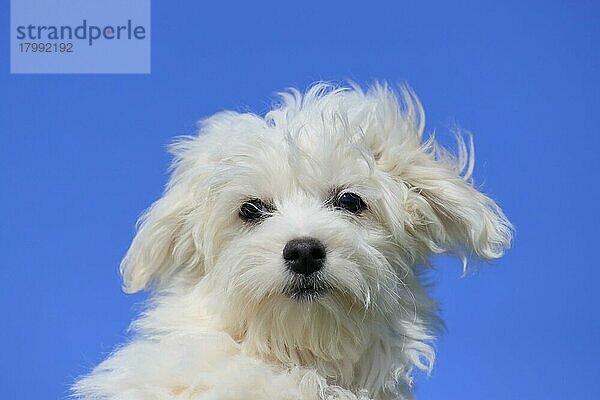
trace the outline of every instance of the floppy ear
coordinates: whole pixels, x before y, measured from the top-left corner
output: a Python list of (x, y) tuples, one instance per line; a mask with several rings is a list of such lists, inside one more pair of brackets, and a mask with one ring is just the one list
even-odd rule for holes
[(198, 150), (204, 148), (197, 136), (181, 137), (168, 147), (174, 157), (170, 169), (172, 173), (163, 196), (152, 204), (139, 219), (137, 225), (137, 232), (120, 266), (120, 270), (123, 278), (123, 290), (128, 293), (133, 293), (147, 288), (152, 285), (161, 288), (176, 271), (191, 274), (201, 275), (204, 271), (201, 248), (201, 218), (192, 218), (199, 197), (194, 194), (201, 186), (202, 176), (197, 167), (207, 158)]
[(163, 197), (156, 201), (139, 219), (137, 233), (120, 267), (125, 291), (131, 293), (147, 288), (152, 285), (159, 288), (163, 287), (175, 273), (180, 274), (190, 282), (203, 275), (204, 271), (205, 251), (210, 251), (210, 246), (204, 245), (213, 238), (208, 238), (204, 223), (208, 220), (210, 212), (206, 202), (209, 202), (207, 178), (213, 169), (223, 158), (223, 151), (226, 143), (237, 135), (262, 129), (266, 126), (264, 121), (253, 115), (227, 111), (216, 114), (199, 122), (199, 135), (179, 137), (169, 148), (174, 157), (171, 167), (172, 174)]
[(376, 162), (395, 182), (402, 181), (396, 199), (388, 199), (391, 209), (403, 209), (406, 217), (402, 225), (430, 251), (436, 253), (449, 253), (459, 256), (465, 266), (468, 256), (487, 260), (499, 258), (510, 245), (513, 227), (500, 208), (493, 200), (474, 188), (471, 178), (474, 164), (474, 153), (472, 139), (468, 150), (462, 137), (457, 134), (458, 150), (457, 157), (439, 145), (433, 136), (423, 142), (425, 116), (422, 106), (413, 91), (405, 86), (401, 87), (398, 97), (387, 85), (376, 85), (366, 96), (369, 106), (368, 110), (370, 116), (362, 130)]
[(185, 266), (189, 267), (195, 253), (195, 246), (192, 235), (187, 228), (186, 218), (189, 213), (192, 202), (191, 194), (183, 189), (176, 186), (166, 190), (165, 194), (144, 212), (137, 225), (137, 233), (126, 255), (121, 263), (120, 268), (123, 279), (123, 290), (129, 293), (133, 293), (146, 288), (153, 283), (159, 286), (177, 269)]
[(474, 160), (473, 141), (468, 152), (463, 140), (458, 136), (459, 155), (456, 159), (446, 150), (437, 146), (433, 138), (423, 145), (423, 160), (406, 166), (403, 176), (409, 189), (408, 203), (417, 215), (414, 222), (415, 232), (431, 251), (438, 253), (448, 252), (459, 256), (465, 265), (467, 257), (473, 256), (480, 259), (489, 260), (501, 257), (506, 249), (510, 247), (512, 232), (512, 225), (496, 202), (474, 188), (471, 178)]

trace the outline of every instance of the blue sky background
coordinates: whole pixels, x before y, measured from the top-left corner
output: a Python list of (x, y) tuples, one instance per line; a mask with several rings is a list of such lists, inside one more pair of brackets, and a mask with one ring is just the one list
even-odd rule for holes
[(428, 128), (450, 143), (448, 129), (455, 121), (474, 133), (477, 153), (475, 180), (498, 201), (518, 228), (513, 248), (500, 262), (462, 279), (460, 262), (442, 258), (431, 277), (438, 283), (432, 292), (441, 300), (448, 331), (438, 340), (438, 359), (431, 377), (419, 376), (417, 394), (419, 399), (595, 399), (600, 391), (600, 345), (598, 239), (599, 212), (598, 179), (600, 60), (600, 9), (597, 3), (582, 0), (570, 2), (547, 1), (445, 2), (253, 2), (153, 2), (151, 75), (9, 75), (8, 1), (1, 2), (0, 17), (3, 35), (0, 41), (0, 318), (0, 399), (60, 399), (74, 377), (87, 371), (126, 337), (125, 330), (146, 296), (122, 294), (117, 267), (131, 240), (137, 215), (161, 194), (169, 159), (164, 147), (174, 136), (193, 132), (197, 120), (225, 108), (263, 113), (271, 103), (272, 93), (291, 85), (303, 87), (317, 80), (353, 79), (362, 84), (378, 79), (411, 84), (426, 107)]

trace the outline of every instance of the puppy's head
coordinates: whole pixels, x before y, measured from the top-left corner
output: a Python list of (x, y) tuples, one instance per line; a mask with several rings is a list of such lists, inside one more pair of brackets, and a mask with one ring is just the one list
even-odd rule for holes
[[(359, 87), (337, 88), (318, 83), (303, 94), (293, 90), (281, 95), (281, 103), (263, 117), (232, 112), (222, 112), (203, 121), (198, 135), (181, 139), (172, 146), (174, 157), (171, 177), (163, 197), (154, 203), (141, 219), (138, 232), (121, 266), (126, 290), (132, 292), (151, 286), (158, 288), (173, 285), (192, 288), (202, 285), (211, 292), (240, 335), (256, 341), (256, 346), (271, 346), (265, 352), (289, 354), (291, 348), (309, 347), (312, 354), (334, 357), (336, 352), (350, 351), (371, 340), (375, 330), (367, 324), (383, 324), (383, 320), (400, 320), (380, 329), (391, 334), (427, 337), (429, 315), (433, 307), (419, 283), (419, 269), (432, 253), (451, 253), (464, 258), (494, 259), (501, 256), (510, 242), (510, 224), (495, 202), (476, 190), (469, 181), (474, 159), (461, 140), (457, 158), (438, 146), (432, 138), (423, 141), (424, 118), (421, 106), (411, 91), (403, 88), (398, 96), (387, 87), (379, 84), (364, 93)], [(342, 341), (348, 349), (338, 347)]]

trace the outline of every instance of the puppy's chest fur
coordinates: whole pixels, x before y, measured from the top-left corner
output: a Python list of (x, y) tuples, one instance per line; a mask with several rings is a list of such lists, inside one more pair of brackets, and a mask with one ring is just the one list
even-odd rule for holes
[[(211, 291), (202, 293), (203, 285), (196, 289), (186, 294), (171, 295), (158, 299), (156, 305), (134, 324), (140, 335), (153, 338), (164, 349), (172, 348), (180, 354), (162, 355), (178, 359), (177, 363), (195, 367), (186, 372), (194, 378), (188, 382), (179, 382), (180, 393), (196, 393), (200, 389), (213, 390), (214, 386), (204, 378), (206, 361), (212, 363), (211, 356), (221, 346), (218, 357), (223, 367), (232, 371), (247, 364), (259, 371), (265, 371), (289, 382), (285, 384), (290, 399), (319, 399), (338, 395), (343, 399), (397, 399), (397, 390), (409, 397), (410, 381), (398, 382), (400, 376), (408, 377), (411, 370), (409, 356), (419, 343), (426, 335), (425, 326), (418, 330), (411, 320), (414, 332), (405, 332), (401, 322), (406, 318), (398, 311), (390, 314), (366, 313), (350, 307), (344, 315), (335, 315), (317, 303), (291, 303), (283, 308), (281, 302), (260, 305), (255, 315), (251, 310), (245, 310), (243, 318), (225, 302), (215, 302), (216, 294)], [(198, 354), (204, 361), (199, 363), (189, 361), (190, 354)], [(294, 391), (300, 391), (299, 397), (293, 397)], [(323, 397), (324, 392), (331, 393), (328, 397)], [(171, 342), (180, 343), (173, 348)], [(262, 375), (256, 379), (267, 379)]]

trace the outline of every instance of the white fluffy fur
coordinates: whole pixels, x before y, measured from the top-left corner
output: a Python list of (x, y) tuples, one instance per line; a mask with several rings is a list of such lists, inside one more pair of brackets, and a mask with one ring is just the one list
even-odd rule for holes
[[(458, 157), (439, 147), (433, 137), (423, 140), (424, 118), (423, 109), (411, 90), (402, 87), (398, 96), (385, 85), (376, 85), (365, 92), (358, 87), (340, 88), (319, 82), (303, 94), (293, 89), (280, 95), (281, 102), (263, 117), (247, 113), (221, 112), (201, 122), (198, 135), (179, 139), (171, 148), (174, 158), (171, 177), (163, 196), (149, 208), (139, 222), (138, 232), (121, 266), (126, 292), (152, 289), (152, 301), (146, 312), (133, 324), (136, 336), (74, 385), (74, 397), (85, 399), (127, 400), (190, 399), (411, 399), (412, 369), (431, 370), (434, 360), (433, 341), (439, 321), (435, 302), (429, 298), (421, 278), (432, 253), (450, 253), (463, 258), (486, 260), (500, 257), (511, 241), (511, 225), (498, 205), (472, 186), (473, 153), (459, 137)], [(308, 235), (319, 239), (327, 246), (327, 262), (322, 272), (330, 289), (324, 296), (310, 301), (295, 301), (283, 293), (291, 278), (282, 261), (282, 249), (288, 240)], [(252, 197), (272, 202), (276, 210), (259, 224), (247, 224), (237, 216), (241, 204)], [(331, 207), (328, 201), (335, 189), (360, 194), (369, 208), (357, 216)]]

